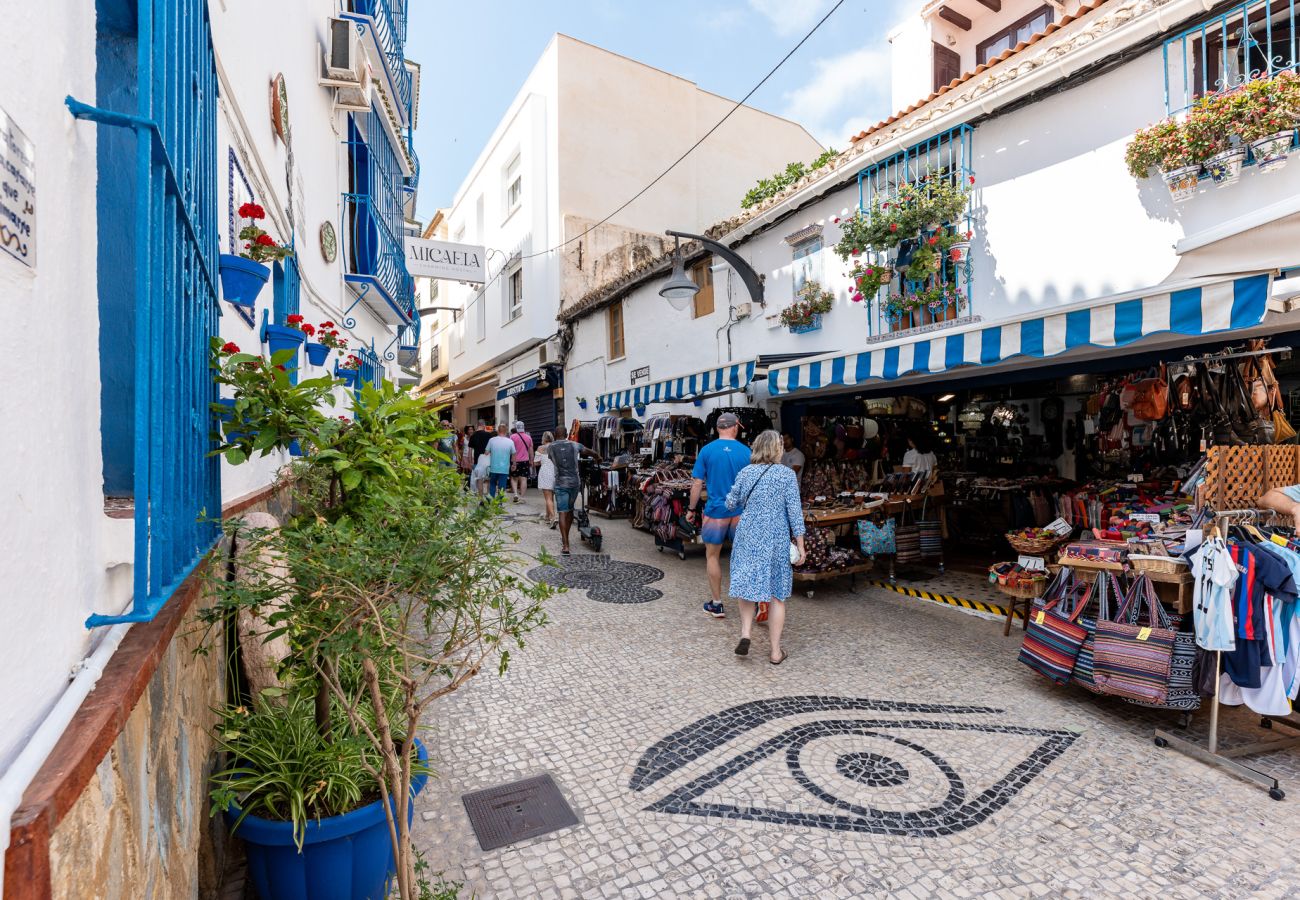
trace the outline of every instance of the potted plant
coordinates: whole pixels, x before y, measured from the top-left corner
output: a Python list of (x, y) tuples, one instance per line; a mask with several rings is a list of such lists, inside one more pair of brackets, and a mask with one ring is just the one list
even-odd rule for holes
[[(202, 613), (212, 633), (221, 634), (233, 615), (256, 626), (246, 642), (279, 640), (278, 687), (251, 687), (220, 710), (217, 743), (225, 753), (212, 778), (213, 809), (224, 813), (247, 848), (250, 877), (261, 897), (357, 900), (395, 895), (411, 900), (430, 896), (419, 874), (410, 832), (414, 798), (430, 777), (427, 751), (418, 738), (430, 704), (487, 667), (502, 672), (528, 632), (546, 622), (541, 603), (551, 592), (519, 575), (511, 536), (500, 526), (500, 507), (466, 503), (458, 475), (439, 462), (438, 441), (445, 436), (436, 414), (386, 380), (357, 403), (354, 421), (335, 419), (321, 411), (332, 401), (330, 378), (307, 379), (298, 385), (248, 369), (246, 355), (217, 356), (217, 381), (233, 389), (264, 454), (299, 440), (311, 452), (293, 468), (293, 513), (275, 530), (228, 524), (244, 547), (236, 579), (213, 575), (214, 604)], [(236, 465), (248, 458), (232, 447), (221, 450)]]
[(834, 296), (832, 292), (824, 289), (818, 282), (809, 280), (798, 291), (796, 300), (780, 313), (780, 321), (792, 334), (807, 333), (821, 328), (821, 317), (833, 308)]
[(865, 298), (874, 298), (882, 287), (890, 282), (895, 274), (893, 269), (888, 263), (868, 264), (859, 263), (855, 265), (850, 275), (857, 292), (850, 297), (855, 302), (860, 302)]
[(268, 322), (264, 326), (264, 339), (268, 346), (269, 355), (274, 359), (280, 351), (290, 351), (283, 364), (290, 369), (292, 379), (296, 380), (297, 358), (299, 348), (305, 343), (307, 335), (303, 329), (304, 321), (302, 315), (288, 315), (283, 326)]
[(1260, 172), (1276, 171), (1285, 165), (1292, 148), (1295, 130), (1294, 77), (1259, 79), (1248, 82), (1235, 92), (1232, 109), (1242, 141), (1248, 145)]
[(1200, 168), (1199, 160), (1194, 159), (1188, 143), (1188, 135), (1182, 124), (1172, 119), (1168, 119), (1144, 129), (1140, 129), (1126, 148), (1125, 160), (1131, 175), (1139, 179), (1148, 177), (1153, 166), (1159, 169), (1174, 202), (1182, 202), (1194, 195), (1198, 184)]
[(1239, 93), (1234, 91), (1227, 94), (1202, 97), (1194, 104), (1182, 126), (1190, 157), (1203, 165), (1206, 172), (1217, 187), (1223, 187), (1238, 181), (1246, 156), (1246, 148), (1240, 139), (1237, 109), (1240, 105)]
[(347, 388), (355, 390), (359, 385), (361, 360), (354, 354), (349, 354), (344, 360), (336, 365), (336, 374), (345, 384)]
[(967, 232), (951, 234), (945, 243), (946, 251), (949, 259), (955, 263), (961, 263), (968, 258), (974, 232), (966, 231)]
[(588, 400), (584, 397), (579, 396), (575, 399), (580, 410), (586, 410), (588, 405)]
[(319, 366), (325, 364), (331, 351), (336, 350), (343, 351), (347, 349), (348, 343), (347, 339), (341, 337), (337, 328), (332, 321), (324, 321), (314, 328), (309, 325), (304, 326), (304, 333), (318, 338), (316, 342), (309, 341), (306, 345), (308, 356), (312, 364)]
[(228, 302), (248, 309), (252, 309), (261, 290), (270, 277), (270, 269), (264, 262), (282, 259), (293, 251), (280, 245), (256, 223), (266, 215), (263, 207), (254, 203), (245, 203), (239, 207), (238, 214), (249, 222), (239, 231), (238, 238), (243, 242), (243, 251), (239, 254), (220, 254), (219, 259), (219, 270), (223, 296)]

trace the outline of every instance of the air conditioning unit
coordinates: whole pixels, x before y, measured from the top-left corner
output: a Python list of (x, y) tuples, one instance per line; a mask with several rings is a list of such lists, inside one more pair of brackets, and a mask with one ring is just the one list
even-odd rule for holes
[(361, 55), (355, 23), (347, 19), (330, 17), (328, 27), (328, 47), (324, 52), (322, 81), (358, 84), (362, 79)]
[(372, 71), (369, 63), (363, 63), (362, 77), (359, 84), (344, 86), (336, 86), (335, 91), (335, 105), (337, 109), (350, 111), (367, 112), (372, 108), (371, 97)]
[(539, 365), (546, 365), (552, 363), (559, 363), (561, 360), (561, 352), (559, 343), (555, 338), (542, 343), (539, 347)]
[(734, 309), (735, 319), (739, 321), (749, 318), (752, 313), (752, 302), (743, 302), (734, 305)]

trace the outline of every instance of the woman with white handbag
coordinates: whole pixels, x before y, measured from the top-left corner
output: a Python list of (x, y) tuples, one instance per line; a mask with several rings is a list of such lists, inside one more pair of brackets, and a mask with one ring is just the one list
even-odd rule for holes
[(758, 603), (769, 602), (768, 630), (770, 642), (770, 663), (780, 665), (788, 656), (780, 644), (785, 618), (785, 602), (792, 594), (792, 566), (802, 564), (804, 557), (804, 525), (797, 477), (792, 469), (780, 463), (783, 450), (781, 437), (776, 431), (766, 430), (752, 444), (750, 464), (739, 472), (725, 502), (729, 510), (742, 510), (731, 551), (729, 595), (738, 599), (741, 613), (741, 636), (734, 653), (743, 657), (748, 654)]

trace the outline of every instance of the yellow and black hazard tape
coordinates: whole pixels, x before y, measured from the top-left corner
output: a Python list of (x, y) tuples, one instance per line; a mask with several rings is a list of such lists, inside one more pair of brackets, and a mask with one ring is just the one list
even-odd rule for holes
[(1008, 610), (995, 604), (931, 592), (896, 584), (892, 584), (887, 581), (870, 580), (869, 584), (895, 592), (903, 595), (987, 613), (1002, 617), (1006, 617)]

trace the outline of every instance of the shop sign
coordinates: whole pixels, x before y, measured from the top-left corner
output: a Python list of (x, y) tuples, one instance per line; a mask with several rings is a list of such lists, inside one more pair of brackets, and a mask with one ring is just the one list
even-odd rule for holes
[(1135, 522), (1154, 524), (1159, 525), (1162, 520), (1160, 515), (1155, 513), (1134, 513), (1129, 517)]
[(1071, 525), (1062, 518), (1058, 518), (1045, 526), (1044, 529), (1059, 535), (1063, 537), (1069, 535), (1073, 530)]
[(481, 284), (485, 282), (485, 246), (407, 237), (405, 241), (405, 249), (407, 270), (412, 276), (451, 280)]
[(34, 269), (36, 256), (36, 198), (34, 164), (34, 146), (3, 109), (0, 109), (0, 247), (12, 257)]
[(649, 381), (650, 377), (650, 366), (645, 366), (633, 370), (631, 374), (631, 384), (635, 385), (642, 379)]
[(1041, 557), (1021, 554), (1018, 558), (1018, 564), (1026, 571), (1046, 571), (1046, 565), (1045, 560)]

